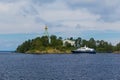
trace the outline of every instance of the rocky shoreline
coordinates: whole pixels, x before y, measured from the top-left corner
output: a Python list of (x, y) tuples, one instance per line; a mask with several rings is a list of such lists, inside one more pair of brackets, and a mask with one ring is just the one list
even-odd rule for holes
[(120, 54), (120, 51), (115, 51), (112, 53), (119, 54)]
[(36, 50), (30, 50), (24, 53), (35, 54), (62, 54), (67, 53), (65, 54), (70, 54), (72, 52), (70, 50), (62, 51), (55, 49), (50, 49), (46, 50), (42, 50), (44, 51)]

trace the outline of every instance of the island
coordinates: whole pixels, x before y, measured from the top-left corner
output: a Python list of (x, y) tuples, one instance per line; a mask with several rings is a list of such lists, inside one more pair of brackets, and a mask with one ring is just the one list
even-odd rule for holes
[(47, 36), (38, 37), (34, 39), (30, 40), (28, 40), (24, 42), (20, 45), (18, 47), (16, 50), (16, 52), (27, 53), (34, 53), (38, 54), (49, 53), (58, 53), (56, 54), (61, 53), (71, 53), (71, 49), (72, 50), (76, 48), (72, 45), (66, 42), (64, 46), (63, 42), (62, 37), (57, 38), (57, 36), (53, 35), (49, 37)]
[(90, 38), (89, 40), (83, 39), (80, 37), (79, 37), (76, 39), (75, 39), (72, 37), (65, 39), (61, 38), (63, 37), (58, 37), (55, 35), (51, 35), (50, 37), (46, 36), (37, 37), (34, 39), (28, 40), (24, 42), (17, 47), (16, 52), (23, 53), (41, 54), (61, 54), (65, 53), (70, 54), (71, 52), (71, 51), (83, 46), (87, 46), (91, 48), (93, 48), (97, 51), (95, 52), (102, 53), (119, 53), (120, 51), (120, 43), (119, 43), (115, 45), (111, 45), (113, 44), (106, 42), (108, 41), (100, 40), (94, 40), (94, 38)]

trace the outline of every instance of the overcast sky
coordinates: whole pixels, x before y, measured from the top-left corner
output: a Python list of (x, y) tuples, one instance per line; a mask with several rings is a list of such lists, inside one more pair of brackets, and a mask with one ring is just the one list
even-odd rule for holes
[(77, 36), (87, 39), (93, 37), (96, 39), (100, 39), (106, 40), (113, 43), (114, 44), (120, 41), (120, 0), (0, 0), (0, 45), (0, 50), (15, 50), (17, 46), (27, 39), (31, 39), (36, 37), (37, 36), (41, 36), (44, 32), (44, 26), (47, 25), (49, 29), (49, 33), (57, 35), (65, 38), (66, 37), (79, 37)]

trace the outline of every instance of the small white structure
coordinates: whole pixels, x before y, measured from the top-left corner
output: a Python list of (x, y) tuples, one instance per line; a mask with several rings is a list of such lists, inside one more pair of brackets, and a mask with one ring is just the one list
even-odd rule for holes
[(49, 40), (49, 43), (51, 43), (51, 41), (48, 31), (48, 26), (45, 26), (44, 36), (47, 36)]
[(63, 40), (63, 45), (64, 47), (66, 43), (68, 43), (72, 45), (70, 46), (75, 46), (75, 41), (70, 40), (66, 39), (68, 40)]

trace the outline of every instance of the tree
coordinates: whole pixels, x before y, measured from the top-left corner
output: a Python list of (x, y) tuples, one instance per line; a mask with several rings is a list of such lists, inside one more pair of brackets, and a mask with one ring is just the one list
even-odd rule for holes
[(17, 49), (18, 52), (23, 52), (21, 53), (28, 51), (31, 47), (31, 40), (27, 40), (29, 41), (25, 41), (22, 45), (19, 45)]
[(96, 46), (96, 40), (95, 42), (94, 38), (90, 38), (88, 42), (88, 47), (94, 48), (95, 50)]
[(57, 46), (61, 47), (63, 45), (62, 38), (60, 36), (57, 40), (57, 36), (53, 35), (49, 38), (51, 38), (51, 44), (50, 45), (55, 48), (59, 47)]
[(52, 47), (56, 47), (57, 45), (57, 37), (55, 35), (51, 35), (53, 36), (50, 36), (51, 41), (51, 45)]
[(120, 43), (116, 44), (114, 51), (115, 50), (116, 51), (120, 51)]
[(45, 48), (46, 47), (49, 45), (49, 37), (45, 36), (42, 36), (41, 39), (42, 44)]
[(78, 37), (75, 41), (75, 45), (76, 47), (80, 47), (81, 45), (82, 38)]
[(81, 41), (81, 46), (86, 46), (84, 45), (88, 46), (88, 41), (84, 39)]
[(31, 49), (35, 49), (39, 50), (42, 46), (43, 43), (42, 42), (41, 38), (39, 37), (33, 40)]
[(74, 40), (73, 37), (70, 37), (70, 40)]
[(66, 42), (65, 43), (66, 47), (68, 48), (72, 47), (70, 43)]

